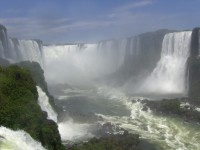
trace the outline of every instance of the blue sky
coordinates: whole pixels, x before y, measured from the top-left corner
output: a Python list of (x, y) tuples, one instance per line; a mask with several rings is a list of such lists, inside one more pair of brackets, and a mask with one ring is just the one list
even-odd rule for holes
[(89, 43), (112, 38), (119, 38), (136, 35), (143, 32), (152, 31), (163, 28), (175, 29), (180, 30), (187, 29), (191, 29), (194, 27), (200, 26), (200, 0), (1, 0), (0, 9), (0, 23), (7, 27), (9, 36), (25, 39), (40, 39), (47, 43), (56, 43), (79, 42), (87, 42)]

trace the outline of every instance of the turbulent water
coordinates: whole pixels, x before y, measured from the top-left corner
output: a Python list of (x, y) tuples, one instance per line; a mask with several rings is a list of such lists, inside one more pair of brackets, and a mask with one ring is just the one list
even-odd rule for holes
[[(123, 128), (133, 133), (138, 133), (142, 139), (146, 140), (153, 144), (156, 149), (163, 150), (199, 150), (200, 146), (199, 142), (200, 138), (200, 127), (198, 124), (185, 122), (179, 118), (172, 116), (167, 116), (155, 114), (150, 110), (144, 111), (142, 103), (140, 101), (147, 98), (141, 97), (137, 97), (128, 95), (122, 92), (121, 88), (113, 88), (106, 86), (101, 86), (97, 85), (90, 89), (69, 88), (61, 88), (62, 94), (58, 94), (56, 104), (63, 108), (63, 113), (66, 113), (66, 119), (58, 124), (61, 135), (63, 141), (67, 142), (82, 141), (86, 140), (94, 136), (99, 124), (110, 122)], [(186, 84), (186, 62), (189, 55), (191, 36), (191, 31), (186, 32), (180, 32), (167, 34), (163, 39), (161, 57), (153, 71), (144, 81), (139, 90), (145, 93), (164, 94), (176, 94), (185, 95), (187, 91)], [(64, 55), (68, 55), (71, 57), (70, 64), (75, 66), (81, 73), (85, 71), (90, 71), (90, 67), (82, 67), (86, 64), (85, 61), (91, 63), (91, 58), (83, 58), (84, 54), (88, 55), (88, 53), (82, 52), (81, 56), (80, 48), (77, 55), (76, 53), (75, 47), (67, 46), (64, 51), (64, 46), (58, 47), (60, 46), (52, 47), (46, 47), (46, 50), (57, 50), (57, 52), (48, 54), (49, 61), (56, 60), (56, 58), (69, 58)], [(102, 119), (96, 122), (79, 121), (81, 117), (77, 120), (76, 114), (87, 115), (94, 114)], [(137, 50), (130, 52), (137, 56)], [(89, 45), (92, 47), (96, 49), (96, 45)], [(66, 63), (66, 70), (70, 69)], [(75, 51), (70, 55), (71, 51)]]
[[(80, 44), (58, 45), (50, 45), (42, 47), (40, 42), (32, 40), (26, 40), (8, 39), (5, 31), (0, 31), (4, 40), (0, 39), (0, 56), (8, 59), (12, 62), (18, 62), (23, 60), (27, 60), (39, 62), (44, 68), (45, 77), (47, 81), (53, 84), (67, 84), (67, 88), (62, 87), (60, 93), (56, 97), (56, 104), (60, 106), (65, 116), (62, 122), (58, 122), (59, 131), (64, 142), (75, 142), (84, 141), (96, 136), (96, 131), (100, 125), (106, 122), (110, 122), (121, 127), (126, 129), (130, 132), (137, 133), (144, 139), (150, 142), (159, 150), (200, 150), (200, 125), (193, 123), (187, 123), (178, 118), (163, 116), (155, 114), (150, 110), (144, 111), (142, 103), (140, 101), (146, 98), (127, 95), (121, 88), (104, 86), (100, 85), (96, 83), (97, 79), (113, 73), (124, 66), (125, 70), (124, 74), (135, 73), (128, 70), (134, 64), (124, 64), (127, 63), (134, 63), (135, 66), (140, 66), (146, 59), (139, 60), (147, 55), (146, 54), (159, 53), (161, 49), (153, 50), (158, 47), (159, 43), (149, 44), (149, 38), (134, 38), (119, 40), (113, 40), (101, 42), (97, 44)], [(131, 91), (133, 88), (128, 88), (132, 95), (146, 95), (151, 94), (156, 95), (160, 94), (167, 95), (171, 94), (184, 96), (187, 92), (186, 62), (190, 53), (191, 31), (181, 32), (170, 33), (165, 35), (162, 44), (161, 57), (154, 69), (144, 74), (150, 74), (144, 80), (140, 81), (141, 85), (137, 86), (136, 91)], [(34, 141), (24, 131), (13, 131), (0, 126), (0, 149), (43, 149), (40, 143)], [(57, 122), (57, 115), (50, 105), (49, 100), (45, 92), (37, 85), (39, 97), (38, 102), (42, 110), (47, 112), (48, 118)], [(91, 117), (91, 114), (102, 118), (95, 122), (87, 122), (85, 116)], [(140, 55), (144, 55), (136, 61), (126, 59), (134, 59)], [(150, 64), (154, 58), (148, 58)], [(90, 85), (83, 88), (79, 85)], [(129, 83), (134, 86), (134, 82)], [(148, 49), (152, 52), (147, 53)]]
[[(199, 125), (187, 123), (175, 117), (169, 117), (159, 116), (153, 113), (150, 110), (146, 111), (142, 111), (143, 105), (139, 102), (132, 103), (130, 100), (132, 99), (136, 100), (139, 98), (132, 97), (128, 97), (121, 93), (121, 97), (116, 97), (117, 101), (119, 99), (123, 101), (123, 103), (126, 103), (127, 107), (131, 112), (131, 114), (129, 117), (123, 116), (125, 117), (112, 116), (106, 115), (108, 116), (102, 115), (102, 117), (107, 121), (109, 121), (118, 124), (122, 127), (131, 131), (135, 132), (140, 134), (142, 138), (147, 139), (156, 145), (157, 145), (158, 148), (163, 149), (168, 149), (175, 150), (173, 149), (182, 150), (196, 150), (200, 149), (200, 145), (198, 141), (200, 140), (200, 130)], [(109, 93), (112, 98), (112, 95), (116, 96), (116, 91), (118, 95), (120, 93), (119, 92), (111, 89), (111, 93), (110, 91)], [(107, 94), (108, 89), (105, 89), (102, 93), (106, 92)]]
[(69, 119), (68, 117), (68, 120), (60, 123), (59, 122), (58, 127), (62, 140), (63, 141), (67, 143), (74, 142), (79, 142), (87, 140), (95, 136), (94, 134), (93, 136), (92, 129), (93, 131), (92, 127), (96, 125), (85, 123), (75, 123), (71, 118)]
[(185, 79), (186, 79), (187, 59), (189, 57), (190, 53), (191, 33), (193, 32), (189, 31), (186, 31), (188, 32), (184, 32), (170, 33), (166, 35), (165, 35), (162, 46), (161, 58), (156, 67), (151, 74), (144, 82), (139, 90), (139, 91), (144, 93), (165, 94), (185, 94), (187, 91), (186, 87), (187, 83)]
[(0, 129), (0, 149), (3, 150), (45, 150), (40, 143), (32, 139), (31, 136), (24, 131), (20, 130), (18, 131), (14, 131), (5, 127), (1, 126)]
[[(117, 89), (110, 88), (103, 86), (105, 87), (100, 87), (95, 90), (78, 90), (74, 90), (74, 96), (72, 93), (70, 97), (66, 95), (69, 95), (68, 91), (65, 91), (66, 97), (63, 94), (57, 102), (57, 104), (63, 107), (63, 112), (67, 111), (78, 112), (82, 114), (87, 114), (94, 113), (98, 116), (102, 116), (103, 120), (97, 121), (101, 124), (106, 122), (110, 122), (130, 131), (128, 132), (136, 133), (140, 134), (141, 138), (146, 140), (153, 144), (157, 149), (162, 150), (200, 150), (200, 144), (199, 142), (200, 138), (200, 125), (193, 123), (189, 123), (175, 117), (170, 117), (159, 115), (157, 115), (150, 110), (146, 111), (142, 110), (143, 106), (139, 101), (146, 98), (128, 96), (124, 93)], [(59, 124), (59, 130), (64, 141), (76, 141), (85, 140), (94, 136), (94, 127), (97, 122), (88, 124), (83, 121), (78, 123), (73, 121), (70, 116), (65, 122)], [(86, 98), (81, 98), (81, 100), (76, 98), (72, 99), (73, 95), (75, 98), (78, 94), (83, 97), (88, 97)]]
[(38, 97), (38, 103), (43, 111), (47, 112), (47, 118), (52, 120), (56, 122), (57, 122), (57, 114), (52, 107), (49, 102), (49, 99), (45, 92), (38, 86), (37, 85)]

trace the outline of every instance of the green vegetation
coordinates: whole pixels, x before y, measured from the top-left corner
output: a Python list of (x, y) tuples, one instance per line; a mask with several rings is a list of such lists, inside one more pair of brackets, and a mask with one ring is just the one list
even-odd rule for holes
[(54, 102), (54, 98), (49, 94), (46, 81), (45, 82), (44, 72), (41, 67), (39, 63), (35, 62), (25, 61), (21, 62), (16, 64), (16, 65), (21, 67), (29, 71), (31, 75), (32, 76), (34, 81), (35, 81), (37, 85), (41, 87), (44, 92), (46, 93), (49, 98), (49, 101), (51, 105), (54, 109), (54, 110), (58, 112), (57, 108)]
[(35, 139), (41, 142), (43, 146), (50, 150), (60, 150), (65, 149), (61, 142), (60, 136), (58, 131), (57, 124), (54, 122), (45, 118), (47, 117), (46, 113), (42, 112), (38, 104), (37, 105), (37, 100), (38, 96), (35, 82), (32, 78), (30, 72), (17, 66), (11, 66), (7, 68), (0, 67), (0, 125), (8, 127), (15, 130), (21, 129), (27, 132)]
[(71, 148), (68, 149), (71, 150), (139, 150), (139, 136), (136, 134), (127, 134), (129, 133), (122, 135), (112, 135), (107, 137), (103, 137), (98, 139), (94, 138), (92, 139), (88, 142), (83, 144), (84, 145), (75, 146)]

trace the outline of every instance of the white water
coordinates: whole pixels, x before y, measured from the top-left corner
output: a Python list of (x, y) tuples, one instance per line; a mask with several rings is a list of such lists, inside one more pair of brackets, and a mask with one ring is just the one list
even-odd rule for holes
[[(143, 98), (129, 97), (124, 93), (119, 90), (115, 89), (111, 89), (106, 87), (101, 87), (97, 89), (96, 96), (91, 103), (87, 100), (88, 107), (92, 104), (91, 106), (102, 105), (107, 109), (108, 107), (110, 109), (109, 113), (118, 109), (119, 112), (118, 106), (124, 106), (131, 112), (131, 116), (126, 116), (112, 115), (118, 113), (113, 113), (110, 115), (102, 113), (97, 115), (101, 116), (105, 120), (102, 122), (110, 122), (118, 125), (121, 127), (126, 129), (131, 132), (140, 134), (142, 138), (146, 139), (151, 142), (155, 145), (163, 149), (172, 150), (199, 150), (200, 148), (199, 139), (200, 141), (200, 134), (199, 125), (192, 124), (183, 122), (183, 121), (177, 118), (173, 117), (160, 116), (153, 113), (149, 110), (147, 111), (143, 111), (143, 105), (139, 102), (132, 103), (132, 100), (143, 99)], [(189, 55), (189, 50), (190, 44), (191, 32), (181, 32), (179, 33), (174, 33), (166, 35), (163, 41), (163, 46), (162, 51), (161, 58), (156, 67), (150, 76), (145, 82), (142, 88), (142, 91), (152, 93), (160, 93), (164, 94), (169, 93), (184, 94), (186, 89), (185, 86), (185, 64), (187, 59)], [(92, 137), (92, 134), (88, 131), (91, 125), (87, 124), (78, 124), (71, 121), (67, 121), (65, 122), (59, 123), (59, 130), (61, 134), (62, 140), (67, 141), (75, 141), (78, 139), (80, 140), (86, 138)], [(75, 59), (72, 57), (79, 58), (77, 61), (81, 60), (82, 56), (78, 57), (73, 53), (71, 54), (65, 54)], [(98, 95), (105, 96), (110, 103), (105, 103)], [(63, 54), (67, 51), (63, 50), (64, 52), (58, 55), (58, 56), (55, 60), (58, 58), (68, 58)], [(76, 66), (81, 73), (88, 69), (87, 67), (82, 70), (79, 67), (80, 63), (77, 63), (77, 66)], [(130, 51), (131, 54), (137, 55), (138, 51)], [(108, 55), (113, 52), (106, 51)], [(112, 44), (108, 43), (107, 48)], [(57, 56), (53, 54), (51, 57)], [(123, 45), (126, 45), (124, 40)], [(99, 46), (103, 47), (103, 44)], [(69, 69), (66, 63), (67, 69)], [(111, 105), (111, 107), (105, 104)], [(58, 49), (59, 53), (61, 51)], [(68, 48), (71, 46), (67, 46)], [(72, 51), (78, 52), (74, 50)], [(62, 100), (64, 101), (64, 97)], [(79, 54), (76, 55), (80, 56)]]
[(43, 68), (43, 61), (42, 50), (40, 46), (36, 41), (32, 40), (25, 40), (9, 39), (9, 43), (10, 49), (9, 59), (10, 59), (14, 62), (27, 61), (25, 60), (31, 61), (33, 61), (38, 62)]
[[(160, 150), (200, 150), (200, 144), (199, 142), (200, 138), (200, 125), (192, 123), (185, 122), (177, 117), (173, 116), (169, 116), (159, 115), (154, 113), (150, 110), (144, 111), (143, 109), (144, 105), (140, 101), (147, 98), (140, 97), (136, 97), (128, 96), (120, 90), (115, 88), (112, 88), (104, 86), (92, 91), (86, 91), (85, 96), (88, 95), (88, 100), (84, 102), (88, 105), (88, 110), (91, 106), (101, 108), (96, 106), (103, 106), (104, 111), (99, 112), (99, 109), (96, 114), (97, 115), (103, 117), (103, 121), (97, 121), (101, 124), (108, 122), (110, 122), (127, 130), (132, 133), (138, 133), (142, 139), (146, 139), (147, 141), (151, 143)], [(93, 133), (95, 126), (92, 131), (92, 127), (95, 125), (84, 123), (76, 123), (70, 120), (59, 123), (59, 129), (63, 141), (71, 141), (75, 142), (79, 141), (83, 141), (94, 136)], [(68, 108), (72, 107), (73, 110), (79, 112), (79, 108), (80, 109), (84, 108), (82, 106), (77, 104), (76, 101), (72, 103), (66, 103), (66, 105), (62, 105), (64, 110), (67, 105), (71, 105)], [(131, 113), (121, 113), (123, 109), (127, 110)], [(78, 108), (74, 110), (73, 105), (78, 105)], [(58, 101), (69, 101), (68, 98)], [(94, 99), (89, 100), (92, 96)], [(183, 107), (183, 104), (180, 105)], [(117, 115), (121, 114), (123, 115)]]
[(47, 112), (47, 118), (53, 120), (55, 122), (57, 122), (57, 114), (53, 109), (49, 102), (49, 99), (45, 92), (38, 86), (37, 85), (38, 97), (38, 103), (43, 111)]
[(87, 44), (65, 45), (58, 45), (44, 46), (44, 50), (45, 72), (45, 76), (49, 82), (61, 82), (59, 83), (65, 82), (69, 83), (72, 82), (76, 82), (80, 83), (84, 81), (90, 82), (92, 79), (104, 76), (113, 72), (123, 64), (126, 51), (125, 49), (127, 44), (127, 40), (123, 40), (117, 44), (115, 41), (109, 41), (101, 42), (97, 44)]
[(2, 41), (0, 41), (0, 55), (3, 59), (5, 57), (4, 54), (4, 48), (2, 44)]
[(130, 97), (125, 94), (119, 90), (106, 87), (101, 87), (103, 88), (99, 88), (98, 93), (105, 96), (109, 99), (113, 101), (113, 106), (116, 102), (120, 101), (126, 105), (131, 112), (131, 116), (125, 116), (121, 117), (108, 115), (98, 114), (100, 116), (104, 118), (104, 122), (110, 122), (116, 124), (132, 133), (139, 133), (140, 137), (154, 144), (158, 149), (171, 150), (200, 150), (200, 144), (199, 142), (200, 138), (200, 130), (199, 125), (185, 122), (178, 118), (174, 117), (170, 117), (159, 115), (154, 114), (151, 110), (143, 111), (143, 105), (140, 101), (132, 103), (132, 100), (145, 99), (140, 97)]
[(145, 81), (140, 88), (138, 92), (144, 93), (171, 94), (186, 94), (187, 91), (186, 86), (186, 67), (187, 67), (186, 63), (188, 56), (189, 58), (190, 51), (191, 35), (192, 31), (186, 31), (188, 32), (184, 32), (170, 33), (166, 35), (165, 35), (162, 46), (161, 58), (156, 67), (151, 74)]
[(38, 142), (33, 139), (32, 139), (30, 135), (24, 131), (20, 130), (18, 131), (14, 131), (5, 127), (1, 126), (0, 129), (0, 149), (3, 150), (44, 150), (46, 149), (42, 147), (41, 143)]
[[(1, 36), (2, 34), (3, 39), (0, 40), (0, 57), (5, 58), (5, 51), (7, 50), (7, 46), (5, 45), (9, 44), (7, 42), (7, 35), (4, 29), (0, 30), (0, 32)], [(1, 40), (2, 40), (2, 41), (1, 42)]]
[(130, 46), (130, 55), (131, 55), (137, 56), (141, 53), (139, 52), (141, 43), (140, 42), (140, 38), (138, 37), (136, 37), (132, 39), (131, 39), (130, 43), (131, 41)]
[(58, 124), (58, 128), (61, 136), (62, 141), (71, 141), (75, 142), (87, 140), (90, 138), (94, 137), (94, 135), (93, 134), (89, 132), (91, 130), (92, 124), (82, 123), (83, 124), (79, 123), (75, 123), (72, 119), (68, 119), (67, 121), (62, 122)]

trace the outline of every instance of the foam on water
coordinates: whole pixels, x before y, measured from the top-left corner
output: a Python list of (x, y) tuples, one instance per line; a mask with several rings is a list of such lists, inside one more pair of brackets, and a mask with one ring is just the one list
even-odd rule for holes
[(29, 134), (22, 130), (16, 131), (14, 131), (5, 127), (1, 126), (0, 129), (0, 149), (3, 150), (44, 150), (46, 149), (42, 147), (41, 143), (38, 142), (31, 138), (31, 136)]
[[(120, 91), (115, 90), (111, 89), (109, 92), (107, 87), (105, 95), (113, 100), (116, 100), (124, 102), (124, 103), (131, 112), (131, 116), (123, 116), (123, 117), (98, 114), (100, 116), (104, 119), (104, 122), (111, 122), (120, 126), (121, 127), (126, 129), (131, 132), (140, 134), (141, 138), (144, 138), (158, 146), (159, 148), (171, 150), (196, 150), (200, 149), (200, 143), (199, 145), (200, 135), (200, 126), (196, 124), (187, 123), (175, 117), (169, 117), (155, 114), (150, 110), (143, 111), (143, 104), (139, 101), (136, 100), (139, 98), (131, 97), (127, 96)], [(119, 93), (124, 96), (117, 96)], [(101, 89), (101, 94), (103, 94), (103, 89)]]
[(92, 129), (91, 130), (92, 124), (86, 124), (86, 123), (84, 124), (76, 123), (71, 119), (68, 120), (60, 123), (58, 125), (59, 133), (60, 131), (62, 141), (72, 141), (76, 142), (86, 140), (93, 137), (95, 136), (90, 132)]

